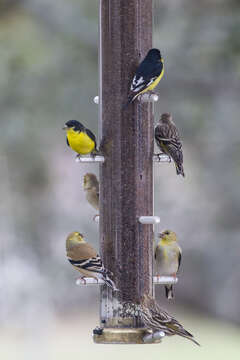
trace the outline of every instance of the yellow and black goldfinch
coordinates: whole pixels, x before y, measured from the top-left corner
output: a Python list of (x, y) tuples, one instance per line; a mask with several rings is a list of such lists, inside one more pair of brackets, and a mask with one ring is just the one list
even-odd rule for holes
[[(159, 234), (159, 241), (155, 249), (154, 258), (155, 258), (156, 276), (172, 276), (176, 277), (178, 271), (181, 263), (181, 259), (182, 251), (180, 247), (177, 242), (177, 238), (176, 233), (170, 230), (166, 230)], [(165, 285), (166, 297), (169, 299), (173, 299), (173, 285)]]
[(164, 154), (166, 154), (172, 158), (174, 162), (176, 167), (176, 171), (177, 175), (181, 174), (183, 177), (185, 176), (183, 166), (183, 160), (182, 145), (179, 134), (178, 130), (172, 119), (172, 115), (169, 113), (162, 114), (158, 124), (155, 128), (155, 138), (157, 145)]
[(134, 77), (131, 84), (130, 92), (128, 98), (128, 102), (124, 105), (124, 109), (129, 104), (135, 100), (139, 95), (144, 93), (148, 91), (151, 91), (157, 86), (164, 74), (164, 62), (161, 56), (160, 50), (154, 48), (149, 50), (146, 56), (140, 64), (137, 69)]
[(78, 153), (78, 156), (83, 155), (91, 154), (95, 154), (98, 152), (96, 148), (97, 147), (95, 135), (88, 129), (84, 127), (81, 123), (76, 120), (70, 120), (65, 123), (65, 126), (62, 128), (67, 131), (66, 132), (66, 137), (67, 145), (73, 150)]
[(86, 193), (86, 198), (89, 203), (97, 210), (99, 210), (99, 183), (97, 178), (95, 174), (92, 173), (88, 173), (84, 175), (84, 190)]
[(139, 313), (144, 324), (146, 328), (150, 329), (154, 332), (159, 331), (163, 331), (166, 336), (178, 335), (193, 341), (196, 345), (200, 345), (193, 337), (193, 335), (183, 328), (183, 326), (173, 317), (165, 311), (159, 307), (155, 299), (148, 295), (144, 295), (141, 300), (139, 308)]
[(68, 235), (66, 242), (66, 247), (67, 257), (69, 261), (82, 275), (82, 280), (86, 277), (91, 277), (97, 280), (100, 279), (104, 281), (106, 285), (107, 285), (116, 291), (118, 290), (115, 285), (113, 281), (110, 279), (111, 273), (107, 270), (104, 267), (101, 259), (93, 247), (85, 241), (83, 235), (78, 232), (73, 232)]

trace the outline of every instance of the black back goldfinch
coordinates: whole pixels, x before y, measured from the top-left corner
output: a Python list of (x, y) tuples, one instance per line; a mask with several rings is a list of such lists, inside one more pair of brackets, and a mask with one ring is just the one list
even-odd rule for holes
[(101, 259), (93, 247), (84, 240), (84, 236), (78, 232), (73, 232), (68, 235), (66, 242), (66, 247), (67, 257), (70, 263), (82, 274), (82, 278), (89, 277), (95, 278), (96, 280), (101, 279), (110, 287), (117, 292), (117, 289), (114, 283), (110, 278), (111, 273), (107, 270), (104, 267)]
[(62, 128), (67, 131), (66, 132), (66, 137), (67, 145), (73, 150), (80, 155), (82, 155), (93, 154), (97, 152), (96, 146), (97, 146), (96, 142), (96, 138), (94, 134), (88, 129), (84, 127), (81, 123), (76, 120), (70, 120), (65, 123), (65, 126)]
[(154, 332), (159, 331), (163, 331), (166, 336), (178, 335), (183, 337), (192, 341), (197, 345), (200, 345), (194, 338), (192, 334), (186, 330), (184, 328), (176, 319), (165, 311), (166, 310), (161, 309), (155, 299), (148, 295), (144, 295), (141, 300), (139, 309), (139, 313), (144, 324), (146, 328), (150, 329)]
[(134, 77), (131, 84), (130, 92), (127, 104), (123, 107), (125, 107), (136, 99), (139, 95), (152, 90), (157, 86), (164, 74), (164, 62), (161, 56), (160, 50), (154, 48), (149, 50), (145, 58), (140, 64), (137, 69)]
[[(159, 241), (155, 249), (154, 256), (155, 260), (156, 274), (158, 276), (172, 276), (176, 277), (178, 271), (181, 263), (181, 256), (182, 252), (180, 246), (178, 245), (176, 233), (170, 230), (166, 230), (159, 234)], [(173, 294), (173, 285), (165, 285), (166, 297), (169, 299), (173, 299), (174, 295)]]
[(178, 176), (180, 173), (183, 177), (185, 176), (183, 166), (183, 160), (182, 145), (179, 134), (178, 130), (172, 119), (172, 115), (169, 113), (162, 114), (158, 124), (155, 128), (155, 138), (157, 145), (164, 154), (166, 154), (172, 158), (174, 162), (176, 167), (176, 172)]

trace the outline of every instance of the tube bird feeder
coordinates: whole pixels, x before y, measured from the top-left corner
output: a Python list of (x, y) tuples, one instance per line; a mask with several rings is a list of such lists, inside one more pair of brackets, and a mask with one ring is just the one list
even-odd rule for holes
[(113, 273), (113, 278), (119, 290), (115, 292), (105, 285), (101, 285), (100, 329), (94, 329), (94, 342), (99, 343), (144, 343), (143, 337), (147, 334), (137, 313), (129, 313), (126, 317), (122, 316), (123, 303), (137, 303), (145, 293), (153, 294), (153, 277), (152, 268), (153, 246), (153, 223), (142, 223), (138, 221), (141, 216), (153, 216), (153, 117), (152, 102), (142, 102), (136, 101), (129, 105), (127, 109), (123, 109), (124, 102), (126, 104), (130, 84), (137, 66), (152, 46), (152, 0), (99, 0), (99, 26), (100, 38), (99, 61), (100, 83), (99, 99), (100, 133), (104, 162), (100, 164), (100, 241), (101, 255), (105, 267)]

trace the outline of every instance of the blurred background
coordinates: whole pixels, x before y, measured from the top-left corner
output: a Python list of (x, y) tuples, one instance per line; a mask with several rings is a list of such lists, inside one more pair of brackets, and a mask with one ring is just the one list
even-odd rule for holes
[(186, 340), (176, 337), (165, 339), (161, 345), (140, 346), (94, 345), (91, 338), (92, 329), (98, 324), (98, 287), (77, 287), (74, 282), (78, 275), (65, 259), (65, 238), (70, 231), (79, 230), (98, 248), (98, 226), (92, 219), (96, 212), (86, 201), (82, 186), (85, 172), (98, 173), (98, 165), (78, 165), (74, 160), (75, 154), (66, 146), (64, 134), (61, 129), (67, 119), (79, 119), (97, 134), (97, 107), (92, 101), (98, 90), (98, 0), (74, 0), (0, 0), (0, 99), (1, 117), (0, 150), (1, 183), (0, 222), (1, 239), (0, 248), (0, 356), (6, 360), (19, 359), (66, 359), (72, 356), (106, 359), (136, 356), (140, 359), (163, 357), (184, 359), (188, 356), (223, 359), (240, 354), (240, 261), (240, 221), (240, 155), (239, 97), (240, 89), (240, 3), (236, 0), (204, 0), (200, 2), (188, 0), (154, 0), (154, 46), (160, 48), (165, 59), (166, 73), (158, 88), (160, 100), (155, 107), (155, 122), (162, 112), (171, 112), (183, 138), (186, 179), (176, 177), (173, 164), (155, 164), (155, 214), (161, 215), (161, 225), (157, 231), (169, 228), (177, 232), (184, 252), (179, 284), (175, 288), (176, 300), (171, 304), (166, 303), (162, 286), (156, 289), (158, 300), (191, 331), (203, 346), (199, 349)]

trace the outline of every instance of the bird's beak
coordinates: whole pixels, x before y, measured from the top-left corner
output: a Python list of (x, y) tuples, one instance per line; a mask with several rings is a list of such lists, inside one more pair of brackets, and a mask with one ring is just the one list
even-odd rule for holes
[(66, 130), (68, 128), (65, 124), (63, 128), (62, 129), (62, 130)]
[(161, 238), (163, 238), (164, 234), (162, 233), (158, 233), (158, 237)]

